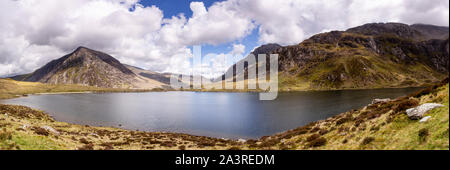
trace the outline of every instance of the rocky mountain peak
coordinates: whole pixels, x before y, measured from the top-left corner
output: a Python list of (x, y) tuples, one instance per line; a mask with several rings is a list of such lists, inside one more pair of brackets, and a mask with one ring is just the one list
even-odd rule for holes
[(346, 32), (372, 36), (388, 35), (395, 36), (402, 38), (416, 40), (421, 41), (433, 39), (444, 39), (448, 38), (449, 27), (436, 26), (432, 25), (420, 24), (409, 25), (401, 23), (370, 23), (364, 25), (348, 29)]
[(127, 74), (134, 74), (133, 72), (123, 65), (118, 60), (111, 56), (105, 53), (87, 48), (88, 47), (79, 46), (74, 52), (70, 54), (70, 58), (80, 58), (84, 61), (87, 61), (87, 58), (90, 58), (91, 60), (95, 59), (99, 59), (108, 64), (120, 70), (122, 73)]
[(268, 43), (270, 44), (265, 44), (253, 50), (251, 53), (255, 55), (260, 54), (267, 54), (277, 49), (283, 47), (278, 44), (274, 43)]
[(405, 38), (413, 38), (421, 36), (422, 34), (418, 31), (410, 27), (409, 25), (400, 23), (370, 23), (364, 25), (353, 28), (348, 29), (347, 32), (373, 36), (385, 34), (389, 34)]
[(77, 47), (75, 51), (86, 50), (92, 50), (88, 48), (83, 46), (78, 46), (80, 47)]
[(40, 82), (54, 84), (77, 84), (101, 87), (116, 88), (125, 88), (132, 87), (137, 75), (130, 70), (113, 57), (105, 53), (97, 51), (84, 47), (79, 47), (71, 53), (48, 63), (25, 78), (24, 81)]

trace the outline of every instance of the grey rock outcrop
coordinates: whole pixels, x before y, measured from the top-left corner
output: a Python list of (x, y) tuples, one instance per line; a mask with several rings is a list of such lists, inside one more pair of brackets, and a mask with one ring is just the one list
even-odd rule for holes
[(40, 127), (55, 135), (60, 135), (60, 133), (58, 131), (53, 128), (49, 126), (42, 126)]
[(442, 107), (445, 105), (434, 103), (427, 103), (425, 104), (424, 104), (414, 108), (407, 109), (406, 112), (409, 118), (415, 120), (421, 119), (425, 113), (435, 108)]
[(387, 102), (392, 100), (390, 98), (386, 98), (384, 99), (373, 99), (371, 104), (374, 104), (382, 102)]

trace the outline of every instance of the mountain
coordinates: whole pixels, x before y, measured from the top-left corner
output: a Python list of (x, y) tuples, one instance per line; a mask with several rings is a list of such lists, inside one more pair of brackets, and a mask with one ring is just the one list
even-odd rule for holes
[(448, 38), (449, 34), (449, 28), (447, 27), (435, 26), (431, 25), (419, 24), (415, 24), (410, 26), (422, 33), (421, 34), (429, 39), (444, 39)]
[[(409, 25), (398, 23), (372, 23), (349, 29), (345, 31), (332, 31), (315, 35), (297, 45), (278, 47), (260, 53), (279, 54), (279, 88), (284, 91), (297, 90), (319, 90), (342, 89), (400, 87), (420, 86), (436, 82), (448, 76), (449, 58), (449, 43), (448, 36), (449, 28), (422, 24)], [(233, 71), (234, 65), (227, 71)]]
[(160, 73), (148, 70), (147, 70), (137, 67), (124, 64), (124, 66), (130, 70), (137, 75), (151, 79), (152, 79), (161, 83), (168, 85), (170, 84), (170, 79), (171, 73)]
[(132, 71), (110, 55), (84, 47), (79, 47), (73, 52), (58, 59), (52, 61), (34, 72), (30, 74), (12, 77), (12, 79), (22, 81), (39, 82), (53, 84), (74, 84), (110, 88), (139, 88), (148, 89), (162, 87), (164, 84), (154, 80), (137, 75)]
[(272, 43), (269, 44), (266, 44), (259, 47), (253, 50), (253, 51), (250, 53), (255, 55), (262, 54), (266, 54), (270, 53), (270, 52), (280, 48), (283, 47), (278, 44)]
[(444, 27), (431, 25), (419, 24), (408, 25), (400, 23), (371, 23), (348, 29), (346, 32), (365, 35), (369, 36), (388, 35), (419, 41), (424, 41), (432, 39), (444, 39), (448, 38), (449, 31), (449, 27)]
[[(247, 79), (249, 78), (247, 73), (248, 69), (255, 69), (253, 68), (257, 66), (257, 64), (249, 66), (247, 61), (248, 57), (247, 55), (247, 57), (239, 61), (235, 64), (230, 67), (222, 76), (215, 79), (214, 78), (214, 82), (219, 82), (217, 81), (225, 80), (225, 75), (228, 74), (233, 75), (233, 78), (238, 78), (244, 76), (246, 76), (243, 78)], [(266, 44), (254, 49), (251, 53), (252, 54), (256, 57), (256, 62), (258, 62), (258, 57), (257, 59), (258, 54), (268, 54), (273, 51), (282, 47), (278, 44), (272, 43), (268, 44)], [(244, 72), (241, 74), (236, 75), (236, 65), (240, 63), (244, 63)], [(226, 80), (231, 82), (230, 78)], [(250, 79), (254, 78), (255, 77), (250, 77)], [(268, 68), (269, 68), (268, 64), (267, 67)]]

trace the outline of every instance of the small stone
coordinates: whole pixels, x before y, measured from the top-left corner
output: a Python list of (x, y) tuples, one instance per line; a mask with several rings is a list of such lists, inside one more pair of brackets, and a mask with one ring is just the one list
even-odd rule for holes
[(238, 142), (245, 143), (247, 141), (244, 139), (238, 139)]
[(434, 109), (435, 108), (442, 107), (445, 105), (434, 103), (428, 103), (424, 104), (414, 108), (407, 109), (406, 112), (409, 118), (413, 120), (417, 120), (422, 118), (424, 114), (430, 110)]
[(54, 134), (55, 135), (60, 135), (60, 133), (56, 130), (53, 128), (49, 126), (42, 126), (40, 127)]
[(31, 126), (27, 124), (24, 124), (21, 128), (25, 130), (29, 128)]
[(387, 102), (392, 100), (390, 98), (386, 98), (384, 99), (373, 99), (371, 104), (374, 104), (382, 102)]
[(423, 118), (418, 122), (422, 123), (427, 122), (425, 121), (429, 121), (427, 120), (431, 118), (431, 116), (427, 116)]

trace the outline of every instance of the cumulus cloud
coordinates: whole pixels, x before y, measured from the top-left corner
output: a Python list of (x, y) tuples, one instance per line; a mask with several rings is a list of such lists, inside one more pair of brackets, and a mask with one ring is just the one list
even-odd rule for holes
[[(187, 19), (182, 15), (175, 17), (168, 21), (167, 29), (170, 29), (170, 35), (164, 34), (161, 36), (170, 36), (166, 39), (187, 45), (194, 45), (209, 44), (216, 45), (229, 42), (246, 36), (251, 33), (255, 26), (251, 19), (242, 14), (241, 12), (233, 8), (227, 3), (216, 3), (207, 9), (202, 2), (193, 2), (189, 5), (194, 15), (191, 18)], [(166, 32), (166, 27), (163, 27), (161, 31)], [(172, 30), (176, 28), (176, 31)]]
[[(89, 0), (69, 1), (41, 0), (22, 0), (16, 1), (6, 0), (0, 2), (0, 53), (1, 57), (0, 61), (1, 65), (9, 65), (9, 70), (2, 69), (0, 75), (30, 72), (53, 59), (60, 57), (80, 46), (85, 46), (90, 48), (107, 52), (121, 60), (132, 60), (131, 63), (143, 62), (156, 60), (156, 55), (164, 55), (165, 50), (155, 47), (154, 42), (156, 32), (160, 29), (163, 15), (161, 10), (156, 7), (143, 7), (136, 4), (136, 0), (127, 1), (113, 0), (105, 0), (93, 1)], [(155, 67), (162, 67), (152, 62)]]
[(192, 57), (192, 52), (189, 47), (193, 45), (209, 44), (214, 45), (229, 44), (234, 49), (227, 53), (234, 54), (242, 54), (245, 49), (245, 44), (231, 44), (248, 36), (254, 29), (258, 29), (258, 40), (260, 44), (267, 43), (278, 43), (284, 45), (296, 44), (316, 33), (332, 30), (341, 30), (371, 22), (401, 22), (409, 24), (420, 23), (449, 26), (449, 0), (333, 0), (228, 0), (215, 3), (207, 9), (202, 2), (191, 2), (190, 7), (193, 13), (192, 17), (187, 17), (182, 14), (175, 16), (163, 16), (163, 11), (156, 6), (145, 7), (139, 4), (139, 0), (85, 0), (69, 1), (47, 0), (1, 0), (0, 5), (0, 76), (31, 72), (53, 59), (63, 56), (79, 46), (84, 46), (109, 53), (124, 63), (162, 72), (183, 72), (189, 68)]
[(259, 39), (260, 43), (278, 43), (283, 45), (296, 44), (316, 33), (332, 30), (341, 30), (367, 23), (378, 22), (401, 22), (409, 24), (420, 23), (449, 26), (449, 2), (446, 0), (433, 0), (429, 1), (423, 0), (379, 0), (375, 1), (363, 0), (285, 0), (281, 1), (275, 0), (262, 0), (258, 1), (250, 0), (230, 0), (225, 2), (231, 8), (241, 12), (243, 16), (250, 18), (256, 22), (259, 26)]
[(206, 58), (203, 59), (201, 67), (196, 67), (196, 69), (201, 69), (197, 71), (203, 74), (201, 75), (207, 78), (216, 78), (224, 74), (227, 70), (229, 68), (237, 61), (243, 57), (242, 54), (234, 54), (232, 51), (228, 53), (222, 53), (218, 54), (212, 53), (208, 54)]
[(226, 53), (211, 53), (204, 55), (201, 61), (202, 62), (200, 66), (195, 68), (197, 72), (197, 73), (201, 73), (203, 77), (210, 78), (216, 78), (224, 74), (233, 64), (242, 59), (245, 52), (245, 45), (241, 44), (233, 44), (232, 47), (231, 51), (230, 51)]
[(240, 54), (242, 55), (245, 51), (245, 45), (241, 44), (233, 44), (233, 48), (231, 52), (231, 54), (236, 55), (236, 54)]

